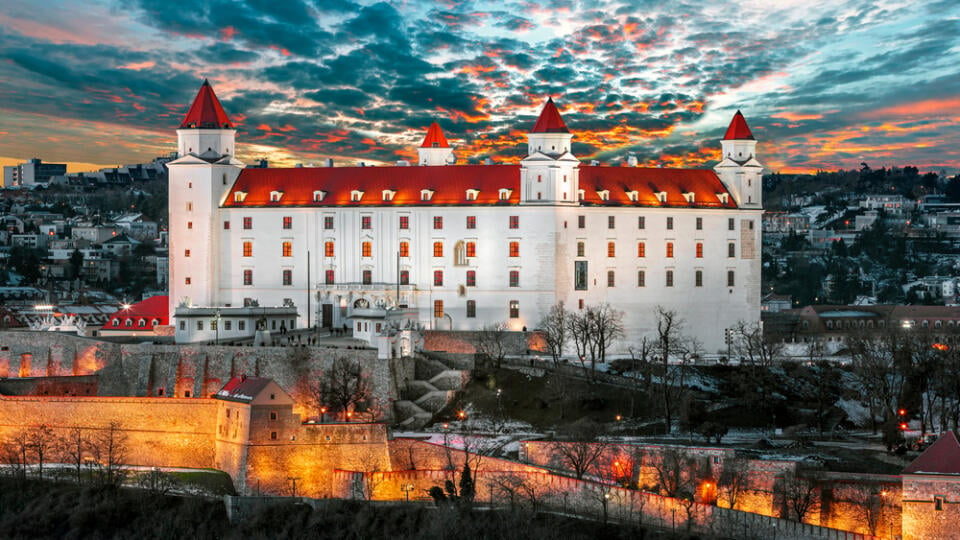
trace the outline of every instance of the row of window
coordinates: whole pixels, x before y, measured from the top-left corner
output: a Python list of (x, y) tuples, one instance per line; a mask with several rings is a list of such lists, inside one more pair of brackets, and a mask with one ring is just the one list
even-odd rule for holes
[[(509, 318), (519, 318), (519, 301), (515, 300), (510, 300), (508, 304), (508, 314)], [(434, 318), (444, 318), (444, 300), (435, 300), (433, 306), (433, 312)], [(476, 318), (476, 300), (466, 300), (466, 318)]]
[[(464, 256), (468, 258), (476, 257), (476, 241), (466, 241), (464, 245)], [(243, 241), (242, 246), (242, 257), (253, 257), (253, 241)], [(519, 241), (510, 241), (508, 245), (508, 257), (519, 257)], [(372, 242), (364, 240), (361, 244), (361, 256), (366, 257), (372, 257)], [(292, 242), (284, 240), (281, 244), (281, 251), (282, 257), (292, 257)], [(327, 240), (324, 244), (324, 256), (329, 257), (335, 257), (335, 243)], [(400, 241), (399, 246), (399, 257), (410, 257), (409, 241)], [(442, 241), (435, 241), (433, 245), (433, 257), (442, 257), (444, 252), (444, 246)], [(611, 258), (616, 257), (616, 243), (610, 240), (607, 244), (607, 256)], [(646, 256), (646, 242), (637, 242), (637, 257), (642, 258)], [(674, 242), (667, 242), (665, 246), (665, 257), (674, 258)], [(728, 242), (728, 258), (736, 258), (736, 242)], [(695, 247), (695, 258), (703, 258), (703, 242), (696, 242)], [(577, 257), (585, 257), (585, 242), (579, 241), (577, 245)], [(184, 253), (186, 257), (190, 257), (191, 252), (188, 248)]]
[[(575, 290), (587, 290), (585, 269), (577, 265), (575, 275)], [(508, 287), (515, 288), (520, 286), (520, 270), (510, 270), (508, 274)], [(440, 287), (444, 286), (444, 270), (434, 270), (433, 277), (433, 286)], [(476, 287), (476, 270), (468, 270), (466, 273), (465, 286), (470, 287)], [(242, 274), (244, 286), (253, 286), (253, 269), (244, 269)], [(282, 286), (292, 286), (292, 269), (282, 269)], [(665, 287), (674, 287), (675, 270), (665, 270)], [(703, 269), (694, 271), (694, 287), (703, 287)], [(607, 287), (616, 287), (616, 270), (607, 270)], [(637, 274), (637, 287), (646, 287), (646, 270), (639, 270)], [(335, 270), (325, 270), (325, 284), (331, 285), (335, 283)], [(372, 270), (362, 270), (362, 284), (372, 284)], [(400, 285), (409, 285), (409, 270), (400, 270)], [(735, 287), (735, 271), (727, 270), (727, 287)], [(184, 282), (189, 285), (192, 279), (188, 276)], [(827, 321), (828, 328), (832, 328), (832, 321)]]
[[(372, 230), (372, 216), (364, 215), (361, 219), (361, 229)], [(334, 216), (323, 216), (323, 229), (328, 230), (334, 229)], [(466, 218), (466, 229), (477, 229), (477, 217), (469, 214)], [(508, 228), (513, 229), (519, 229), (519, 216), (513, 215), (508, 217)], [(443, 229), (444, 216), (434, 216), (433, 221), (433, 229), (438, 230)], [(251, 230), (253, 226), (253, 217), (242, 217), (243, 230)], [(409, 216), (399, 216), (399, 229), (409, 229)], [(292, 229), (292, 216), (282, 216), (282, 229)], [(607, 229), (616, 229), (616, 216), (607, 216)], [(674, 217), (667, 215), (665, 225), (667, 230), (674, 230)], [(586, 228), (586, 216), (581, 214), (578, 218), (578, 228), (582, 229)], [(646, 229), (646, 216), (638, 216), (638, 229)], [(695, 230), (703, 230), (703, 217), (695, 217)], [(735, 231), (735, 218), (728, 218), (728, 230)], [(224, 229), (230, 229), (230, 221), (224, 221)], [(753, 225), (752, 221), (749, 221), (750, 229)]]
[[(637, 243), (637, 257), (642, 258), (646, 257), (646, 242), (641, 241)], [(611, 241), (607, 243), (607, 256), (611, 258), (616, 257), (616, 243)], [(665, 245), (665, 254), (667, 258), (674, 258), (674, 242), (667, 242)], [(736, 258), (736, 246), (735, 242), (728, 242), (728, 258)], [(695, 245), (695, 258), (703, 258), (703, 242), (697, 242)], [(577, 257), (585, 257), (585, 242), (579, 241), (577, 244)]]

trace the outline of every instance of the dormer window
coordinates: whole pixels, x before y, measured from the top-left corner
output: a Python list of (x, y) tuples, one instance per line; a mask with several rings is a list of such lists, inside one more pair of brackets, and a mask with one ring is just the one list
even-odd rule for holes
[(283, 195), (283, 191), (271, 191), (270, 194), (270, 202), (280, 202), (281, 199)]
[(327, 192), (321, 190), (317, 190), (313, 192), (313, 201), (316, 202), (322, 202), (326, 196)]
[(599, 190), (598, 189), (597, 194), (601, 201), (609, 201), (609, 190)]
[(683, 195), (687, 203), (692, 204), (695, 202), (695, 196), (694, 192), (684, 192)]
[(628, 199), (632, 202), (637, 202), (638, 200), (639, 192), (635, 190), (631, 190), (633, 191), (627, 191), (626, 193), (628, 197)]
[(479, 190), (473, 189), (467, 189), (466, 192), (466, 200), (469, 201), (476, 201), (479, 193)]
[(578, 201), (584, 201), (585, 197), (585, 190), (581, 189), (579, 189), (578, 192)]
[(247, 195), (247, 193), (243, 191), (236, 191), (234, 194), (234, 202), (240, 203), (244, 202)]
[(382, 201), (386, 202), (390, 202), (393, 201), (396, 191), (388, 189), (386, 189), (382, 191)]
[(655, 192), (655, 195), (658, 201), (662, 204), (666, 203), (667, 201), (667, 193), (664, 191), (658, 191), (660, 192)]
[(362, 199), (364, 192), (359, 190), (352, 190), (351, 193), (351, 202), (358, 202)]
[(729, 200), (729, 194), (727, 193), (716, 193), (717, 197), (722, 204), (728, 204)]
[(421, 201), (431, 201), (432, 198), (434, 194), (434, 190), (428, 189), (424, 189), (420, 191)]
[(503, 201), (508, 201), (513, 193), (511, 189), (502, 188), (498, 190), (499, 194), (498, 196), (498, 200)]

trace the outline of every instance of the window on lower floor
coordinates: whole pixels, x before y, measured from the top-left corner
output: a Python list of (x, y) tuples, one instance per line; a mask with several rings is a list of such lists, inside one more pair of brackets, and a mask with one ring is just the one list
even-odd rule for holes
[(643, 270), (639, 270), (637, 276), (637, 286), (640, 287), (645, 287), (645, 271)]
[(245, 331), (246, 321), (240, 320), (242, 321), (238, 321), (238, 331)]
[(587, 290), (588, 286), (588, 279), (587, 272), (588, 268), (587, 261), (575, 261), (575, 271), (574, 282), (575, 290)]
[(224, 329), (227, 331), (231, 331), (232, 329), (232, 321), (230, 320), (225, 320), (224, 323)]
[(282, 272), (282, 284), (285, 286), (290, 286), (292, 283), (292, 271), (288, 269), (284, 269)]
[(328, 284), (334, 284), (335, 282), (335, 271), (333, 270), (326, 270), (325, 273), (325, 283)]
[(250, 269), (246, 269), (244, 270), (243, 271), (243, 285), (248, 285), (246, 286), (252, 285), (253, 277), (252, 270)]
[(607, 275), (607, 286), (610, 287), (615, 287), (615, 271), (613, 270), (608, 270)]
[(184, 321), (180, 321), (179, 326), (179, 328), (181, 331), (185, 331), (186, 327), (186, 322)]
[(585, 243), (581, 241), (577, 243), (577, 256), (580, 257), (584, 257), (585, 255)]
[(410, 277), (409, 279), (410, 273), (409, 275), (409, 270), (401, 270), (400, 273), (400, 284), (403, 285), (408, 285)]
[(434, 318), (442, 318), (444, 315), (444, 308), (442, 300), (434, 300)]
[(667, 270), (666, 273), (666, 287), (673, 287), (674, 285), (674, 274), (673, 270)]
[(443, 285), (443, 271), (441, 270), (435, 270), (434, 273), (434, 277), (433, 284), (438, 287)]
[(366, 285), (370, 285), (372, 282), (372, 271), (370, 270), (363, 270), (362, 273), (362, 284)]
[(204, 325), (203, 321), (196, 321), (196, 328), (198, 331), (202, 331), (204, 329)]
[(519, 318), (519, 301), (515, 300), (511, 300), (509, 303), (509, 318)]
[(730, 287), (734, 287), (735, 285), (735, 273), (732, 269), (727, 272), (727, 286)]
[(476, 300), (468, 300), (466, 303), (466, 318), (476, 318)]
[(511, 270), (509, 273), (509, 287), (519, 287), (519, 270)]
[(190, 285), (191, 283), (191, 277), (186, 277), (185, 279), (185, 283), (186, 285)]
[(703, 285), (703, 271), (701, 270), (696, 270), (695, 273), (695, 287), (702, 287)]
[(468, 270), (466, 273), (466, 287), (476, 287), (476, 271), (472, 270)]

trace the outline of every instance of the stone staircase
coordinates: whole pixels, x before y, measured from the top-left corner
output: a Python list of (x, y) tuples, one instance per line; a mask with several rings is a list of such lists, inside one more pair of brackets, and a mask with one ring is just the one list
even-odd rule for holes
[(414, 359), (414, 377), (401, 392), (401, 398), (394, 403), (398, 428), (409, 430), (421, 429), (432, 420), (433, 416), (449, 404), (469, 380), (469, 371), (453, 369), (442, 361), (419, 352)]

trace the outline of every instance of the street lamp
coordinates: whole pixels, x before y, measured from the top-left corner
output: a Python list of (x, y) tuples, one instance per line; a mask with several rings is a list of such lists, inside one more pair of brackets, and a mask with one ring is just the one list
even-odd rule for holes
[(326, 411), (327, 413), (327, 408), (326, 406), (322, 406), (320, 409), (321, 415), (321, 424), (324, 423), (325, 415)]

